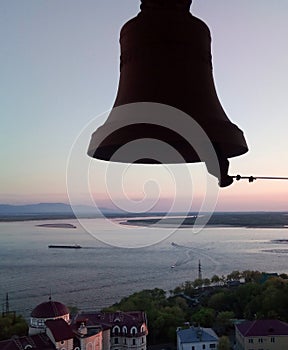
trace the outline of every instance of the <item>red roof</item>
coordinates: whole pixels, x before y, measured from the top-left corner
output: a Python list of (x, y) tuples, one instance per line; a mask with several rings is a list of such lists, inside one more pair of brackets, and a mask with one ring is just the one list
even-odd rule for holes
[(29, 348), (29, 345), (33, 347), (30, 349), (37, 350), (55, 350), (55, 347), (46, 334), (39, 334), (39, 335), (16, 337), (12, 339), (1, 341), (0, 342), (0, 350), (17, 350), (22, 349), (20, 348), (25, 349), (25, 347)]
[(56, 342), (62, 341), (70, 339), (73, 339), (73, 333), (71, 328), (70, 325), (68, 325), (66, 321), (61, 318), (54, 320), (49, 320), (45, 322), (46, 326), (51, 332)]
[(59, 302), (49, 300), (51, 301), (45, 302), (40, 304), (34, 308), (31, 314), (31, 317), (47, 319), (47, 318), (51, 318), (63, 316), (69, 314), (69, 311), (67, 307), (63, 304)]
[(246, 337), (269, 336), (288, 335), (288, 324), (284, 322), (277, 320), (256, 320), (252, 321), (246, 321), (241, 324), (236, 325), (236, 327), (243, 336)]
[(119, 311), (117, 312), (108, 313), (100, 312), (82, 313), (77, 315), (73, 320), (74, 326), (78, 324), (79, 326), (79, 321), (86, 319), (85, 325), (90, 326), (94, 326), (98, 325), (102, 326), (102, 329), (110, 329), (117, 325), (121, 327), (126, 326), (129, 334), (132, 327), (136, 327), (138, 332), (140, 333), (142, 324), (145, 323), (147, 324), (146, 316), (145, 312), (139, 311), (125, 312)]

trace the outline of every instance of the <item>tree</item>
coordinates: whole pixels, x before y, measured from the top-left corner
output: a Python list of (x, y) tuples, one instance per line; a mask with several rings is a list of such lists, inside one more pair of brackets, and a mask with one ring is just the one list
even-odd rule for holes
[(220, 277), (219, 276), (215, 274), (216, 275), (213, 275), (211, 279), (211, 283), (213, 283), (217, 285), (219, 285), (220, 279)]
[(115, 311), (119, 310), (126, 311), (131, 311), (142, 310), (146, 312), (149, 324), (149, 343), (157, 343), (167, 341), (175, 342), (175, 340), (177, 327), (183, 325), (186, 320), (187, 310), (187, 303), (179, 298), (171, 298), (167, 299), (165, 291), (158, 288), (151, 290), (145, 290), (133, 294), (128, 297), (124, 298), (118, 303), (103, 311)]
[(233, 326), (232, 319), (235, 317), (234, 312), (230, 311), (221, 311), (223, 312), (219, 312), (216, 318), (216, 327), (221, 335), (222, 334), (229, 332), (230, 329), (234, 327)]
[[(221, 282), (227, 282), (226, 276), (219, 276), (215, 275), (211, 278), (211, 282), (218, 284), (218, 288), (202, 289), (195, 289), (209, 282), (202, 279), (197, 279), (194, 281), (187, 281), (174, 289), (168, 298), (164, 290), (157, 288), (150, 290), (145, 290), (133, 294), (125, 298), (105, 311), (115, 311), (119, 310), (126, 311), (142, 310), (146, 312), (149, 324), (149, 330), (148, 341), (152, 344), (157, 344), (168, 341), (175, 341), (175, 336), (177, 327), (185, 325), (185, 321), (190, 321), (196, 325), (200, 325), (203, 327), (217, 327), (221, 334), (227, 334), (230, 330), (232, 317), (249, 319), (274, 318), (287, 322), (288, 320), (288, 280), (285, 275), (278, 277), (270, 277), (265, 283), (261, 282), (262, 272), (246, 270), (245, 272), (233, 271), (228, 275), (230, 280), (236, 279), (242, 275), (246, 282), (234, 288), (230, 288), (226, 286), (220, 286)], [(219, 349), (229, 349), (224, 337), (220, 344)], [(193, 299), (197, 299), (197, 303), (193, 304)], [(0, 322), (0, 331), (4, 332), (2, 328)]]
[(212, 327), (214, 323), (215, 317), (215, 310), (206, 307), (202, 307), (192, 315), (192, 322), (198, 324), (203, 327)]
[(220, 311), (227, 310), (228, 304), (228, 292), (223, 290), (220, 291), (214, 294), (209, 298), (208, 302), (208, 306), (218, 311)]
[(245, 282), (254, 282), (258, 283), (261, 278), (262, 274), (261, 272), (257, 271), (246, 270), (242, 272), (242, 276), (245, 280)]
[(13, 335), (22, 336), (26, 335), (28, 330), (28, 326), (24, 318), (20, 315), (17, 316), (13, 313), (9, 313), (11, 314), (3, 315), (0, 319), (0, 340), (8, 339), (12, 337)]
[(203, 278), (203, 282), (204, 286), (208, 286), (212, 283), (211, 282), (209, 278), (205, 278), (204, 280)]
[(227, 276), (227, 280), (230, 281), (239, 281), (241, 277), (241, 273), (237, 270), (238, 271), (233, 271), (229, 274)]
[(220, 337), (218, 345), (218, 350), (230, 350), (231, 348), (229, 338), (227, 336), (224, 336)]
[(203, 280), (198, 278), (196, 279), (195, 279), (193, 283), (193, 287), (196, 288), (202, 287), (203, 283)]
[(262, 294), (262, 304), (261, 310), (265, 316), (265, 317), (270, 318), (277, 318), (286, 321), (287, 319), (288, 295), (287, 297), (288, 290), (288, 286), (287, 281), (280, 278), (269, 278), (264, 284)]
[(225, 275), (222, 275), (220, 278), (220, 284), (223, 285), (226, 283), (227, 279)]
[(78, 307), (76, 306), (72, 306), (68, 305), (67, 307), (69, 311), (70, 315), (76, 315), (79, 311)]
[(182, 310), (186, 312), (190, 311), (189, 310), (189, 306), (186, 300), (180, 297), (176, 297), (174, 301), (175, 305), (177, 306)]
[(189, 296), (193, 296), (195, 292), (195, 289), (193, 284), (195, 284), (191, 281), (185, 281), (185, 283), (183, 287), (183, 290), (184, 294), (185, 294)]
[(183, 288), (179, 286), (178, 286), (173, 290), (171, 292), (172, 295), (177, 295), (178, 294), (183, 293)]
[(282, 273), (278, 276), (281, 277), (283, 279), (287, 280), (288, 279), (288, 275), (286, 273)]
[[(244, 310), (249, 311), (247, 310), (246, 309), (247, 305), (253, 300), (254, 300), (257, 295), (261, 294), (261, 292), (262, 288), (260, 284), (255, 284), (257, 283), (250, 282), (239, 286), (232, 291), (233, 305), (233, 310), (235, 313), (236, 317), (240, 318), (244, 318), (243, 312)], [(251, 305), (253, 309), (253, 305), (251, 304)], [(255, 309), (253, 312), (255, 313)], [(258, 303), (257, 306), (258, 308)]]

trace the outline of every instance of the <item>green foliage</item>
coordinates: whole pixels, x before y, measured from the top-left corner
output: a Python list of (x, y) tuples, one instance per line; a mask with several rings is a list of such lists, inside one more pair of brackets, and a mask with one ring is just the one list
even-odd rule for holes
[(198, 288), (202, 286), (203, 284), (203, 280), (198, 278), (194, 280), (193, 284), (194, 288)]
[(208, 305), (209, 307), (214, 309), (217, 311), (226, 310), (227, 306), (228, 308), (229, 300), (229, 293), (226, 293), (228, 292), (224, 290), (222, 291), (216, 292), (216, 293), (212, 295), (208, 301)]
[(237, 270), (238, 271), (233, 271), (229, 274), (227, 276), (227, 280), (230, 281), (235, 281), (240, 280), (241, 276), (241, 273)]
[(176, 298), (166, 298), (166, 294), (164, 290), (156, 288), (152, 290), (145, 290), (135, 293), (128, 297), (123, 299), (118, 303), (103, 311), (114, 311), (118, 310), (127, 311), (144, 311), (146, 312), (149, 324), (149, 342), (154, 343), (164, 341), (175, 341), (176, 337), (176, 329), (179, 325), (183, 325), (186, 320), (186, 314), (188, 307), (184, 299)]
[(257, 271), (246, 270), (242, 272), (242, 277), (244, 278), (245, 282), (253, 282), (258, 283), (260, 280), (262, 275), (261, 272)]
[[(268, 275), (260, 272), (247, 270), (243, 272), (233, 271), (227, 277), (214, 275), (211, 279), (197, 279), (193, 281), (187, 281), (170, 292), (170, 296), (166, 297), (166, 293), (163, 289), (144, 290), (125, 298), (105, 311), (113, 311), (120, 310), (125, 311), (142, 310), (146, 312), (148, 318), (149, 340), (150, 344), (175, 341), (177, 327), (182, 326), (188, 321), (195, 325), (199, 325), (203, 327), (213, 327), (221, 335), (228, 335), (233, 327), (231, 320), (235, 318), (257, 319), (266, 318), (277, 318), (288, 323), (288, 281), (286, 273), (278, 277)], [(225, 282), (238, 280), (242, 278), (247, 282), (236, 286), (230, 286)], [(200, 304), (189, 303), (189, 297), (198, 299)], [(224, 339), (220, 349), (228, 349)], [(263, 275), (267, 279), (263, 284)], [(213, 286), (206, 288), (211, 282)]]
[(8, 339), (12, 337), (14, 335), (22, 336), (27, 334), (28, 330), (28, 326), (26, 322), (21, 315), (16, 315), (12, 313), (9, 314), (5, 315), (4, 315), (0, 317), (0, 340)]
[(205, 307), (201, 307), (199, 310), (194, 313), (193, 314), (191, 319), (192, 321), (192, 323), (198, 324), (202, 327), (212, 327), (214, 323), (215, 319), (215, 310), (210, 308)]
[(184, 293), (185, 294), (191, 297), (194, 296), (195, 293), (194, 282), (190, 281), (186, 281), (184, 285), (183, 291)]
[(230, 350), (231, 346), (230, 347), (230, 342), (227, 336), (223, 336), (219, 338), (218, 349), (219, 350)]
[(209, 286), (211, 283), (210, 279), (206, 278), (201, 281), (203, 281), (203, 285), (205, 286)]
[(261, 310), (263, 314), (268, 318), (277, 318), (288, 322), (287, 308), (288, 310), (288, 281), (281, 278), (277, 278), (273, 277), (275, 278), (271, 278), (264, 283), (262, 290), (262, 306)]
[(79, 311), (78, 307), (76, 306), (71, 306), (69, 305), (67, 306), (69, 311), (70, 315), (76, 315)]
[(229, 333), (230, 330), (233, 329), (233, 324), (231, 320), (235, 317), (235, 316), (234, 312), (230, 311), (221, 311), (223, 312), (219, 312), (216, 318), (216, 323), (218, 332), (221, 334), (225, 334)]
[(213, 275), (211, 279), (211, 283), (214, 284), (219, 285), (220, 281), (220, 277), (217, 275)]

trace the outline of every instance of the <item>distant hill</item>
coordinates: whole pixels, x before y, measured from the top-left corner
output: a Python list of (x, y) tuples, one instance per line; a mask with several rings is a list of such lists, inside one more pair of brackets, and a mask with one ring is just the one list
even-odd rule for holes
[[(206, 224), (205, 215), (200, 215), (207, 226), (221, 227), (225, 226), (230, 227), (265, 228), (288, 228), (288, 212), (217, 212), (208, 217), (208, 221)], [(187, 216), (184, 220), (181, 218), (161, 218), (146, 218), (128, 219), (125, 223), (126, 225), (141, 226), (154, 226), (160, 227), (164, 225), (172, 227), (180, 227), (184, 228), (191, 227), (196, 223), (197, 214), (193, 216)]]
[[(69, 218), (75, 218), (74, 212), (69, 204), (59, 203), (37, 203), (39, 204), (16, 205), (0, 204), (0, 221), (28, 220), (39, 219)], [(82, 217), (95, 217), (100, 216), (99, 212), (93, 207), (89, 206), (81, 205), (73, 207), (76, 213)], [(118, 213), (115, 210), (107, 208), (99, 208), (102, 214), (106, 216), (114, 216)]]
[[(64, 213), (71, 213), (73, 212), (71, 206), (67, 204), (61, 203), (41, 203), (37, 204), (19, 205), (14, 205), (0, 204), (0, 215), (3, 214), (17, 214), (38, 213), (57, 213), (55, 212)], [(92, 212), (94, 208), (87, 206), (79, 206), (77, 209), (84, 211)]]
[[(39, 204), (15, 205), (0, 204), (0, 221), (11, 221), (61, 219), (71, 219), (76, 218), (75, 213), (82, 218), (95, 218), (104, 216), (111, 218), (127, 218), (123, 224), (141, 226), (150, 226), (152, 225), (162, 227), (163, 224), (173, 227), (190, 227), (194, 225), (197, 217), (197, 213), (172, 213), (167, 214), (162, 212), (130, 213), (116, 209), (104, 208), (104, 207), (96, 209), (94, 207), (82, 205), (73, 206), (74, 212), (69, 204), (61, 203), (37, 203)], [(288, 228), (288, 212), (217, 212), (212, 215), (207, 223), (207, 226), (247, 227), (262, 228)], [(201, 218), (205, 219), (205, 215), (201, 214)], [(185, 215), (185, 220), (181, 219)]]

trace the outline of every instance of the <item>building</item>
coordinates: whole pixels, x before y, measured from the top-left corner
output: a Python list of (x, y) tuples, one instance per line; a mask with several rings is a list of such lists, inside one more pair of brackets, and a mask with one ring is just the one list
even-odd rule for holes
[(38, 305), (32, 310), (30, 319), (29, 328), (29, 335), (32, 335), (46, 332), (46, 327), (45, 325), (46, 321), (59, 319), (63, 319), (66, 323), (70, 323), (70, 317), (68, 308), (63, 304), (56, 301), (52, 301), (50, 297), (48, 302), (44, 302)]
[(62, 303), (50, 300), (40, 304), (33, 309), (30, 319), (29, 328), (29, 335), (24, 337), (14, 337), (10, 340), (0, 341), (0, 350), (105, 350), (147, 350), (147, 344), (146, 338), (148, 333), (146, 314), (142, 311), (105, 313), (100, 312), (80, 313), (71, 321), (68, 308)]
[(74, 318), (73, 323), (75, 329), (79, 329), (80, 324), (87, 328), (87, 330), (101, 328), (103, 335), (103, 350), (109, 349), (110, 350), (125, 350), (129, 349), (138, 350), (146, 350), (147, 346), (147, 338), (148, 332), (146, 314), (140, 311), (126, 312), (119, 311), (112, 313), (80, 313)]
[(262, 349), (269, 350), (281, 350), (288, 349), (288, 324), (284, 322), (277, 320), (256, 320), (252, 321), (246, 321), (240, 324), (235, 325), (235, 333), (236, 341), (235, 350), (258, 350)]
[(218, 343), (218, 337), (213, 329), (209, 328), (195, 327), (191, 327), (186, 329), (182, 329), (178, 328), (177, 331), (177, 350), (200, 350), (207, 349), (205, 350), (213, 349), (217, 349)]
[(58, 318), (54, 320), (49, 320), (45, 322), (46, 328), (46, 333), (49, 338), (55, 347), (56, 349), (67, 350), (73, 350), (75, 349), (74, 344), (74, 338), (75, 336), (70, 325), (62, 318)]
[(42, 333), (37, 335), (29, 336), (17, 337), (13, 337), (13, 338), (8, 340), (0, 341), (0, 350), (51, 350), (55, 350), (55, 347), (47, 335)]

